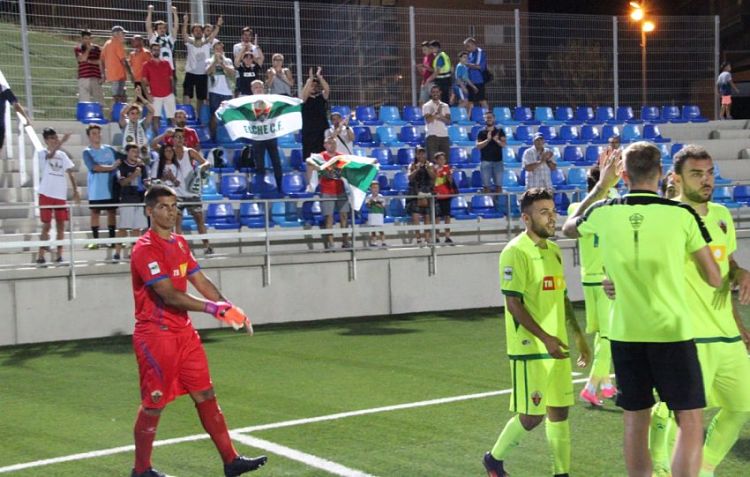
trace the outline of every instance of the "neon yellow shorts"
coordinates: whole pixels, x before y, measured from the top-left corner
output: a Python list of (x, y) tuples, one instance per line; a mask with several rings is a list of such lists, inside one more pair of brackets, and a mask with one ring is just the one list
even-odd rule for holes
[(543, 358), (529, 359), (521, 355), (510, 359), (512, 386), (510, 398), (510, 411), (517, 413), (529, 415), (545, 415), (547, 407), (568, 407), (574, 404), (571, 363), (570, 358), (561, 359)]
[(699, 359), (703, 376), (706, 397), (708, 407), (718, 407), (732, 411), (741, 412), (750, 412), (750, 360), (743, 341), (730, 342), (717, 342), (703, 343), (696, 339)]
[(583, 286), (586, 315), (586, 333), (592, 334), (598, 332), (604, 337), (608, 339), (610, 311), (611, 313), (612, 300), (609, 299), (601, 286)]

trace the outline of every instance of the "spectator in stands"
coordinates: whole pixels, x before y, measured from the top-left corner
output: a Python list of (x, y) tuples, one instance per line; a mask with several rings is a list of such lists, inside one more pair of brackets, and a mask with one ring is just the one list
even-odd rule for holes
[[(174, 60), (174, 50), (179, 28), (179, 19), (177, 7), (173, 6), (171, 10), (173, 18), (172, 29), (168, 32), (168, 26), (166, 22), (162, 21), (157, 21), (152, 24), (153, 5), (148, 5), (147, 15), (145, 22), (149, 45), (156, 43), (160, 46), (160, 49), (158, 57), (167, 62), (172, 70), (172, 78), (176, 78), (175, 74), (176, 70)], [(172, 91), (174, 94), (175, 86), (173, 83)]]
[[(267, 152), (270, 158), (274, 172), (275, 179), (278, 193), (282, 193), (282, 170), (281, 161), (278, 148), (278, 142), (276, 138), (262, 140), (252, 140), (252, 151), (255, 163), (256, 173), (265, 174), (265, 157)], [(253, 106), (256, 117), (260, 120), (264, 119), (270, 111), (270, 106), (265, 101), (257, 101)], [(259, 95), (264, 94), (264, 81), (257, 79), (252, 82), (251, 91), (252, 95)]]
[[(339, 213), (341, 229), (346, 231), (348, 224), (348, 213), (350, 209), (350, 205), (344, 188), (344, 184), (341, 178), (341, 170), (334, 165), (323, 170), (318, 169), (319, 177), (319, 184), (321, 200), (321, 211), (324, 218), (324, 229), (333, 229), (335, 211)], [(340, 154), (336, 149), (336, 142), (332, 137), (324, 141), (324, 151), (320, 153), (325, 162)], [(333, 235), (326, 235), (324, 238), (324, 245), (325, 249), (334, 249), (334, 239)], [(348, 233), (344, 233), (342, 237), (342, 248), (350, 248), (351, 244)]]
[(141, 35), (134, 35), (131, 41), (131, 45), (132, 49), (128, 56), (127, 61), (130, 67), (131, 76), (136, 92), (136, 101), (138, 101), (138, 90), (140, 90), (142, 98), (146, 98), (141, 82), (142, 81), (143, 67), (152, 57), (151, 52), (144, 45), (143, 39)]
[(78, 65), (78, 94), (80, 102), (95, 102), (104, 103), (103, 94), (101, 85), (102, 81), (101, 66), (101, 49), (92, 42), (92, 33), (88, 30), (81, 30), (81, 43), (74, 48), (75, 53)]
[(431, 89), (434, 83), (431, 80), (433, 69), (434, 55), (431, 51), (430, 45), (430, 41), (423, 41), (421, 45), (423, 57), (422, 62), (417, 64), (416, 65), (417, 70), (422, 77), (421, 83), (419, 100), (420, 104), (427, 102), (430, 98)]
[(332, 137), (337, 141), (337, 151), (343, 154), (353, 154), (353, 142), (355, 138), (354, 131), (348, 124), (349, 118), (342, 118), (341, 112), (333, 111), (330, 116), (331, 118), (331, 127), (325, 131), (325, 139)]
[(525, 182), (527, 190), (533, 188), (543, 188), (549, 190), (553, 190), (553, 186), (551, 178), (551, 171), (557, 168), (551, 149), (544, 147), (545, 143), (544, 136), (540, 133), (536, 133), (533, 138), (533, 146), (524, 152), (522, 160), (522, 166), (526, 172), (526, 178)]
[[(180, 174), (178, 178), (181, 184), (176, 188), (180, 211), (185, 210), (194, 218), (199, 234), (207, 234), (201, 201), (201, 179), (204, 169), (209, 167), (209, 162), (196, 150), (186, 147), (184, 129), (176, 128), (173, 133), (174, 149), (176, 160)], [(210, 255), (214, 252), (207, 239), (203, 239), (204, 251), (205, 255)], [(177, 222), (176, 231), (178, 235), (182, 233), (181, 217)]]
[(322, 75), (322, 68), (318, 67), (316, 72), (310, 67), (309, 76), (300, 95), (303, 102), (302, 109), (302, 130), (301, 130), (303, 149), (303, 158), (307, 159), (311, 154), (316, 153), (324, 149), (325, 132), (328, 127), (328, 120), (327, 115), (328, 105), (327, 101), (330, 93), (330, 89), (329, 85)]
[[(175, 127), (183, 129), (184, 135), (184, 143), (186, 147), (197, 150), (200, 150), (200, 141), (198, 136), (196, 130), (187, 126), (187, 115), (184, 110), (177, 110), (175, 113)], [(176, 128), (169, 128), (163, 133), (155, 137), (151, 142), (151, 146), (152, 150), (158, 150), (160, 144), (166, 144), (173, 145), (173, 135)]]
[(232, 99), (232, 89), (229, 82), (229, 78), (234, 78), (237, 73), (231, 60), (224, 55), (224, 46), (223, 42), (219, 41), (214, 44), (214, 53), (212, 57), (206, 61), (205, 71), (209, 79), (209, 96), (210, 116), (209, 127), (213, 138), (216, 139), (216, 134), (217, 120), (215, 114), (222, 102)]
[[(49, 240), (53, 214), (55, 219), (56, 233), (56, 240), (63, 240), (65, 230), (65, 222), (70, 219), (68, 209), (62, 206), (66, 206), (67, 193), (66, 172), (72, 186), (73, 192), (73, 200), (78, 203), (80, 198), (73, 170), (75, 166), (67, 154), (60, 149), (70, 134), (65, 135), (62, 140), (58, 139), (57, 133), (51, 128), (44, 128), (43, 137), (47, 149), (40, 151), (38, 156), (40, 180), (38, 190), (38, 198), (40, 209), (40, 217), (42, 224), (41, 241)], [(46, 264), (45, 254), (47, 247), (39, 247), (36, 264)], [(56, 262), (60, 263), (64, 260), (62, 256), (63, 246), (58, 245)], [(43, 208), (46, 206), (58, 206), (61, 208)]]
[(440, 42), (434, 39), (430, 44), (431, 51), (434, 55), (433, 66), (433, 71), (427, 82), (432, 82), (439, 87), (441, 94), (440, 98), (442, 102), (447, 104), (450, 100), (452, 68), (450, 59), (448, 54), (442, 51)]
[(150, 161), (150, 149), (146, 129), (150, 124), (153, 118), (153, 108), (150, 102), (142, 99), (148, 111), (146, 117), (142, 118), (142, 110), (139, 104), (135, 103), (123, 108), (119, 120), (119, 124), (122, 130), (122, 144), (123, 152), (128, 145), (136, 145), (138, 149), (138, 158), (147, 165)]
[[(151, 164), (150, 171), (150, 176), (152, 180), (157, 180), (177, 190), (185, 187), (180, 179), (182, 176), (179, 164), (176, 160), (174, 146), (170, 144), (163, 144), (157, 148), (158, 152), (158, 158), (156, 162)], [(186, 191), (179, 195), (187, 195)]]
[[(407, 198), (407, 213), (411, 216), (413, 225), (419, 225), (422, 218), (425, 225), (431, 224), (430, 200), (432, 195), (436, 173), (434, 167), (427, 159), (427, 155), (425, 149), (417, 145), (415, 158), (413, 163), (409, 167), (408, 173), (409, 183), (408, 195), (413, 197)], [(416, 230), (415, 235), (419, 246), (424, 245), (425, 241), (429, 241), (429, 232), (424, 232), (424, 242), (422, 236), (423, 232)]]
[[(96, 124), (89, 124), (85, 130), (90, 144), (83, 152), (83, 160), (88, 170), (88, 178), (87, 183), (90, 212), (90, 222), (93, 239), (99, 239), (100, 215), (103, 210), (107, 213), (107, 224), (110, 239), (116, 236), (116, 213), (117, 209), (116, 202), (117, 198), (114, 194), (114, 184), (115, 172), (121, 163), (112, 147), (101, 142), (101, 127)], [(86, 247), (91, 250), (98, 249), (98, 244), (92, 243)]]
[[(470, 37), (464, 40), (464, 44), (469, 53), (467, 66), (469, 69), (469, 78), (476, 87), (476, 90), (469, 89), (469, 101), (474, 105), (479, 105), (485, 108), (489, 107), (486, 97), (485, 87), (489, 76), (486, 55), (483, 49), (478, 46), (476, 39)], [(469, 108), (469, 113), (471, 112), (471, 108)]]
[[(453, 241), (450, 237), (450, 228), (446, 227), (450, 224), (451, 216), (451, 203), (453, 195), (457, 193), (457, 189), (453, 181), (453, 170), (447, 162), (447, 156), (442, 152), (437, 152), (434, 157), (434, 167), (435, 173), (433, 190), (436, 197), (435, 224), (439, 224), (441, 217), (446, 225), (443, 236), (446, 244), (453, 245)], [(436, 243), (439, 242), (439, 229), (435, 238)]]
[[(116, 173), (116, 179), (119, 185), (119, 204), (139, 204), (139, 206), (120, 205), (120, 211), (118, 237), (140, 236), (143, 230), (147, 228), (147, 220), (142, 206), (146, 189), (144, 178), (148, 177), (147, 166), (139, 158), (139, 146), (135, 144), (127, 144), (125, 148), (126, 158), (119, 166)], [(122, 243), (117, 242), (113, 257), (113, 261), (119, 261), (121, 257)]]
[(465, 108), (470, 114), (471, 106), (468, 100), (469, 91), (476, 91), (477, 87), (472, 82), (469, 78), (469, 71), (467, 66), (468, 54), (466, 51), (461, 51), (458, 56), (458, 63), (455, 70), (455, 80), (453, 88), (453, 94), (459, 106)]
[(622, 152), (621, 141), (621, 137), (618, 135), (612, 135), (608, 140), (608, 146), (600, 154), (598, 158), (597, 164), (600, 170), (613, 154)]
[(730, 63), (726, 62), (721, 65), (721, 72), (717, 79), (717, 87), (719, 94), (721, 97), (721, 107), (719, 119), (733, 119), (731, 115), (732, 96), (732, 91), (739, 94), (739, 91), (732, 79), (731, 71), (732, 67)]
[(258, 45), (258, 35), (253, 33), (253, 30), (248, 26), (242, 28), (241, 33), (241, 41), (233, 46), (233, 53), (232, 57), (236, 66), (242, 59), (246, 52), (250, 52), (253, 56), (255, 62), (262, 66), (264, 59), (264, 55), (261, 49)]
[[(380, 194), (380, 183), (376, 180), (370, 185), (370, 194), (364, 199), (368, 210), (368, 226), (378, 227), (382, 227), (384, 223), (386, 200), (384, 196)], [(379, 233), (371, 232), (369, 243), (370, 248), (377, 246), (377, 240), (379, 235), (380, 246), (386, 248), (385, 235), (382, 229)]]
[(481, 152), (480, 170), (482, 181), (483, 191), (487, 193), (492, 192), (502, 193), (502, 181), (504, 165), (502, 161), (503, 157), (503, 148), (506, 147), (506, 136), (504, 130), (500, 127), (495, 127), (495, 116), (491, 111), (487, 111), (484, 115), (485, 123), (486, 127), (479, 132), (476, 141), (476, 146)]
[[(12, 91), (2, 71), (0, 71), (0, 118), (5, 118), (5, 112), (6, 104), (12, 105), (15, 111), (22, 116), (27, 124), (31, 126), (31, 120), (23, 106), (19, 102)], [(4, 120), (0, 120), (0, 153), (4, 145), (5, 137), (6, 133)]]
[(183, 18), (182, 36), (187, 50), (187, 54), (185, 66), (185, 75), (183, 85), (183, 104), (191, 104), (194, 94), (197, 100), (196, 111), (200, 112), (202, 105), (208, 97), (208, 77), (205, 70), (206, 61), (212, 56), (211, 51), (223, 22), (223, 17), (219, 16), (215, 29), (211, 29), (210, 35), (204, 37), (204, 27), (199, 24), (193, 24), (191, 28), (192, 35), (188, 35), (188, 24), (189, 18), (186, 13)]
[(294, 80), (291, 72), (289, 68), (284, 67), (284, 55), (277, 53), (272, 56), (272, 66), (267, 70), (266, 81), (266, 88), (270, 94), (278, 94), (288, 96), (292, 96), (292, 88), (294, 84)]
[(129, 65), (126, 60), (126, 56), (124, 39), (126, 32), (122, 26), (116, 25), (111, 30), (112, 34), (111, 38), (105, 42), (101, 54), (101, 63), (105, 80), (111, 84), (113, 102), (115, 103), (127, 101), (126, 85), (128, 74), (132, 77), (132, 72)]
[(155, 42), (150, 45), (152, 57), (143, 67), (142, 86), (147, 95), (153, 100), (154, 118), (152, 121), (152, 128), (154, 135), (158, 134), (162, 114), (166, 114), (168, 124), (173, 125), (176, 107), (176, 99), (173, 91), (172, 76), (172, 70), (167, 60), (160, 54), (161, 48), (160, 44)]
[(449, 106), (441, 100), (442, 91), (439, 86), (434, 85), (431, 90), (431, 100), (423, 105), (422, 110), (426, 125), (425, 126), (426, 137), (425, 141), (427, 157), (433, 158), (436, 152), (440, 151), (448, 155), (450, 151), (450, 144), (447, 127), (451, 123), (450, 110)]
[[(264, 94), (264, 84), (262, 80), (262, 70), (260, 65), (255, 61), (252, 52), (246, 51), (240, 61), (235, 64), (237, 76), (235, 91), (235, 96), (241, 96), (255, 94)], [(252, 85), (256, 80), (261, 82), (261, 93), (253, 93)]]

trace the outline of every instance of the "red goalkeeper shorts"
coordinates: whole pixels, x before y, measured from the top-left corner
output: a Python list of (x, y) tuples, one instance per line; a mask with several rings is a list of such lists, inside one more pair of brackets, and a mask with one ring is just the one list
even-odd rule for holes
[(204, 391), (212, 387), (206, 355), (200, 337), (195, 329), (189, 327), (182, 331), (166, 331), (150, 326), (136, 329), (133, 338), (133, 345), (139, 369), (141, 394), (141, 403), (144, 408), (163, 408), (177, 397), (190, 392)]

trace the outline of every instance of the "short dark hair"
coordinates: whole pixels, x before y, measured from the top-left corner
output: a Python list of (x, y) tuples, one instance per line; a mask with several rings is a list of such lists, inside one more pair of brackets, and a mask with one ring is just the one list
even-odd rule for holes
[(145, 196), (145, 203), (146, 207), (154, 207), (158, 201), (159, 197), (173, 197), (177, 198), (177, 195), (174, 189), (164, 184), (154, 184), (146, 191)]
[(92, 36), (92, 34), (90, 30), (86, 29), (82, 30), (81, 29), (80, 35), (81, 37)]
[(624, 150), (623, 154), (625, 169), (632, 182), (637, 184), (658, 178), (661, 174), (661, 152), (657, 147), (650, 143), (644, 141), (640, 141), (630, 145)]
[(601, 171), (598, 165), (594, 165), (588, 170), (587, 175), (587, 190), (590, 192), (594, 187), (599, 180)]
[(440, 48), (441, 46), (440, 42), (437, 40), (433, 40), (430, 42), (430, 46), (433, 47), (435, 47)]
[(469, 53), (466, 51), (463, 51), (459, 52), (458, 56), (459, 58), (463, 56), (468, 56)]
[(47, 139), (56, 135), (57, 134), (55, 130), (53, 128), (47, 127), (43, 129), (43, 133), (42, 134), (44, 139)]
[(711, 156), (705, 148), (700, 145), (686, 145), (678, 152), (673, 157), (673, 168), (676, 174), (681, 175), (685, 162), (690, 159), (703, 160), (712, 160)]
[(519, 199), (519, 203), (521, 211), (525, 213), (527, 212), (529, 207), (534, 203), (538, 201), (545, 200), (554, 200), (552, 193), (550, 190), (543, 188), (530, 188), (523, 193)]
[(720, 71), (723, 71), (727, 66), (731, 66), (731, 63), (727, 61), (724, 61), (720, 66)]
[(138, 148), (137, 144), (131, 143), (129, 143), (125, 145), (124, 149), (126, 153), (130, 150), (134, 148)]
[(87, 136), (89, 136), (91, 131), (95, 129), (101, 130), (101, 129), (100, 125), (91, 123), (87, 126), (85, 131)]
[(421, 45), (422, 47), (426, 47), (430, 46), (430, 41), (423, 41), (422, 43), (421, 41)]
[(467, 37), (463, 42), (463, 44), (472, 43), (477, 44), (477, 40), (473, 37)]
[(177, 134), (178, 132), (183, 134), (184, 136), (185, 132), (185, 129), (180, 127), (177, 127), (173, 129), (173, 134)]
[(252, 33), (253, 31), (251, 27), (247, 26), (246, 26), (241, 29), (241, 33), (243, 33), (247, 32)]

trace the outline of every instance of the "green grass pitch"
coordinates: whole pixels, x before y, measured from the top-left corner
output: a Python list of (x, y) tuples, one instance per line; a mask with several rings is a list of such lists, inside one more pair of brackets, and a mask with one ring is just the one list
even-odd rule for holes
[[(510, 382), (500, 310), (493, 309), (258, 327), (255, 337), (223, 330), (202, 333), (218, 397), (231, 429), (470, 394), (508, 389)], [(116, 447), (132, 445), (132, 427), (139, 397), (136, 365), (128, 337), (0, 348), (0, 390), (2, 442), (0, 449), (0, 467)], [(480, 457), (490, 448), (509, 416), (507, 395), (491, 396), (254, 431), (249, 435), (377, 476), (484, 476)], [(573, 451), (571, 476), (623, 476), (621, 412), (609, 401), (601, 411), (578, 402), (571, 412)], [(156, 447), (153, 464), (164, 472), (179, 477), (223, 475), (213, 444), (207, 439)], [(14, 476), (126, 476), (132, 466), (132, 450), (120, 453), (9, 472)], [(551, 476), (550, 459), (542, 427), (530, 434), (506, 462), (514, 477)], [(157, 441), (204, 433), (189, 397), (182, 397), (168, 407), (161, 419)], [(330, 473), (269, 452), (269, 464), (252, 476), (324, 476)], [(750, 424), (716, 475), (730, 477), (745, 475), (750, 459)], [(236, 443), (240, 452), (254, 456), (264, 451)], [(584, 378), (589, 370), (579, 370)], [(584, 313), (577, 309), (580, 322)]]

